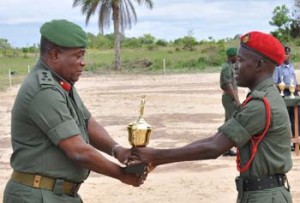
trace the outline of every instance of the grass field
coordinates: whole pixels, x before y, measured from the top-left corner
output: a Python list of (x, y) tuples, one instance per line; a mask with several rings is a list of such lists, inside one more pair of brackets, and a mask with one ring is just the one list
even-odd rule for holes
[[(208, 63), (213, 62), (216, 54), (214, 51), (206, 52), (199, 48), (197, 48), (193, 51), (180, 50), (167, 47), (169, 48), (154, 48), (152, 51), (146, 48), (136, 49), (123, 49), (121, 53), (122, 68), (121, 73), (137, 73), (152, 74), (198, 72), (215, 72), (220, 70), (221, 66), (217, 66), (212, 63), (212, 65), (207, 65)], [(0, 54), (0, 90), (8, 88), (10, 84), (10, 77), (11, 77), (12, 85), (19, 84), (27, 74), (29, 69), (33, 67), (38, 59), (38, 54), (27, 54), (25, 58), (21, 53), (15, 56), (5, 57)], [(114, 58), (114, 50), (94, 50), (88, 49), (85, 59), (86, 61), (86, 66), (84, 70), (95, 73), (113, 72)], [(9, 72), (13, 73), (9, 76)]]
[[(154, 74), (177, 73), (210, 72), (219, 72), (221, 68), (221, 65), (226, 59), (224, 50), (229, 46), (238, 46), (235, 44), (228, 44), (222, 49), (214, 45), (197, 45), (193, 51), (186, 50), (176, 47), (155, 47), (149, 48), (123, 49), (121, 51), (121, 58), (122, 70), (118, 72), (124, 74), (129, 73)], [(0, 54), (0, 90), (7, 89), (10, 85), (10, 79), (9, 72), (12, 72), (11, 79), (12, 85), (19, 84), (24, 78), (28, 72), (28, 69), (32, 68), (38, 59), (38, 53), (23, 55), (25, 54), (19, 53), (14, 56), (6, 57)], [(114, 49), (104, 50), (99, 50), (87, 49), (87, 53), (85, 58), (86, 62), (85, 70), (97, 74), (112, 72), (114, 72)], [(298, 69), (300, 57), (297, 53), (300, 52), (299, 47), (292, 47), (292, 60), (296, 69)]]

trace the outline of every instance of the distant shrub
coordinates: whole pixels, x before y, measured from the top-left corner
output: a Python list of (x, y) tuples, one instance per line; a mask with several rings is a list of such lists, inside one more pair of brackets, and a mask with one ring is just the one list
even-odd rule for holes
[(158, 46), (160, 46), (164, 47), (168, 46), (168, 42), (166, 40), (160, 39), (158, 40), (157, 40), (155, 44)]

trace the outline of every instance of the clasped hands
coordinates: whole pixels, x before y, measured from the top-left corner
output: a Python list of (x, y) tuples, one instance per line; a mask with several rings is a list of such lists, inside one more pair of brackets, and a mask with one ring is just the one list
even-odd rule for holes
[(146, 147), (132, 147), (131, 149), (125, 148), (123, 148), (124, 151), (119, 150), (118, 155), (116, 158), (125, 165), (124, 172), (128, 175), (133, 175), (137, 177), (138, 179), (138, 185), (133, 185), (135, 186), (139, 186), (144, 183), (147, 177), (148, 173), (150, 173), (156, 167), (154, 157), (154, 151), (156, 151), (152, 148)]

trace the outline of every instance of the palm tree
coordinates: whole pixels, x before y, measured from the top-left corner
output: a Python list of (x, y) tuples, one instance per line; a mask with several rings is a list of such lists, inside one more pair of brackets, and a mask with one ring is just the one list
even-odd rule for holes
[[(121, 53), (120, 46), (121, 37), (120, 34), (120, 29), (122, 34), (126, 28), (131, 28), (132, 24), (137, 22), (137, 16), (133, 4), (131, 0), (74, 0), (73, 7), (82, 6), (81, 10), (83, 14), (86, 14), (86, 26), (89, 21), (91, 16), (98, 12), (99, 17), (98, 20), (99, 31), (103, 34), (104, 27), (110, 27), (110, 20), (112, 19), (114, 24), (114, 28), (115, 42), (114, 46), (115, 50), (115, 70), (121, 70), (121, 62), (120, 57)], [(145, 4), (149, 9), (153, 9), (153, 0), (134, 0), (140, 5)]]

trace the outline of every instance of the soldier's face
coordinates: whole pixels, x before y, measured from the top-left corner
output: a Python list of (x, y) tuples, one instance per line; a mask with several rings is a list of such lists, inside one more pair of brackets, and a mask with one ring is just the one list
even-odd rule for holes
[(57, 73), (62, 77), (69, 82), (74, 83), (78, 80), (84, 69), (85, 63), (84, 57), (86, 52), (85, 48), (70, 48), (66, 49), (62, 49), (59, 54), (59, 69)]
[(236, 65), (234, 68), (235, 72), (237, 85), (241, 87), (247, 87), (251, 89), (255, 84), (256, 70), (258, 63), (256, 55), (252, 52), (247, 49), (240, 47), (238, 54)]

